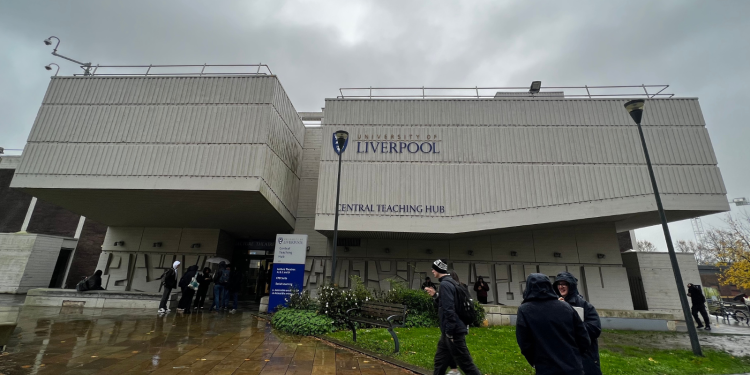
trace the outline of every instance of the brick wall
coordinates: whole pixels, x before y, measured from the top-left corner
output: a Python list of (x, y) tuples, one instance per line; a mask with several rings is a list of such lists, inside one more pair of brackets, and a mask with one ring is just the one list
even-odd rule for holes
[(14, 189), (10, 189), (9, 186), (14, 174), (14, 169), (0, 169), (0, 233), (14, 233), (20, 231), (32, 197), (29, 195)]
[(34, 208), (27, 232), (33, 233), (69, 237), (74, 237), (80, 217), (80, 215), (75, 214), (63, 208), (39, 199), (38, 199)]
[(102, 250), (102, 246), (107, 230), (107, 226), (100, 224), (86, 218), (83, 226), (82, 231), (75, 250), (66, 281), (63, 288), (74, 288), (77, 283), (82, 277), (92, 275), (96, 269), (97, 264)]

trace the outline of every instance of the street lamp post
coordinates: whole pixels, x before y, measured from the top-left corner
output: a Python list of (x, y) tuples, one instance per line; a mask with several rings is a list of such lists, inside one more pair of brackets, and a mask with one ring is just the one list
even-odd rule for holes
[(337, 186), (334, 229), (332, 251), (332, 257), (331, 280), (332, 284), (336, 285), (336, 256), (338, 233), (339, 202), (340, 192), (341, 167), (342, 163), (342, 155), (345, 150), (348, 143), (348, 132), (340, 130), (333, 133), (333, 148), (338, 156), (338, 169)]
[(683, 291), (684, 285), (672, 241), (666, 217), (660, 197), (652, 165), (650, 159), (643, 131), (641, 126), (641, 122), (645, 100), (641, 99), (637, 99), (625, 103), (625, 107), (634, 121), (637, 125), (638, 130), (656, 202), (661, 221), (664, 234), (680, 300), (690, 339), (693, 353), (698, 356), (702, 356), (702, 352), (693, 320), (689, 311), (689, 307), (686, 294)]

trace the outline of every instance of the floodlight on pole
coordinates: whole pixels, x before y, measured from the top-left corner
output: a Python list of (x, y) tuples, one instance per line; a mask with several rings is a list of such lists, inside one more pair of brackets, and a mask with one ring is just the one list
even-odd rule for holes
[(57, 76), (59, 72), (60, 68), (58, 64), (54, 63), (51, 63), (45, 66), (46, 71), (47, 70), (50, 70), (51, 72), (53, 65), (57, 67), (57, 68), (56, 72), (54, 76)]
[(693, 353), (698, 356), (702, 356), (702, 352), (698, 338), (696, 329), (690, 311), (679, 266), (673, 245), (665, 213), (659, 193), (656, 180), (641, 124), (645, 100), (641, 99), (629, 101), (624, 105), (637, 126), (655, 198), (666, 242), (679, 297), (692, 347)]
[(61, 40), (55, 36), (52, 36), (44, 40), (44, 45), (52, 45), (52, 39), (58, 40), (53, 50), (52, 55), (58, 57), (62, 58), (80, 65), (80, 66), (84, 71), (85, 76), (91, 75), (91, 63), (84, 63), (62, 55), (57, 53), (57, 50), (61, 42)]
[(338, 157), (338, 168), (337, 187), (335, 212), (334, 227), (332, 251), (331, 283), (335, 285), (336, 283), (336, 255), (338, 235), (339, 200), (340, 196), (340, 183), (341, 175), (342, 155), (345, 150), (348, 143), (348, 132), (341, 130), (334, 132), (332, 141), (334, 150)]
[(529, 93), (534, 94), (536, 94), (540, 92), (541, 86), (541, 81), (533, 81), (531, 84), (529, 91)]

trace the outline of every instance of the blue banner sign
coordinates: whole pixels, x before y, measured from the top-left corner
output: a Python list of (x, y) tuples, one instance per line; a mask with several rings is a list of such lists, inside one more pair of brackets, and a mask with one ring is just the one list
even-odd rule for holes
[(304, 270), (306, 254), (307, 235), (278, 234), (276, 238), (274, 253), (274, 260), (268, 307), (268, 312), (273, 312), (278, 305), (286, 306), (286, 299), (291, 293), (292, 288), (301, 291), (304, 279)]

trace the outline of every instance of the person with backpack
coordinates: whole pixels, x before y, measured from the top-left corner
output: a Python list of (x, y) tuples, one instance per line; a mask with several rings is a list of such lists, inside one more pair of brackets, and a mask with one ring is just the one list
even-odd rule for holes
[(601, 333), (601, 324), (599, 316), (594, 306), (582, 297), (578, 291), (578, 281), (570, 272), (561, 272), (556, 277), (553, 287), (560, 300), (564, 301), (574, 307), (578, 307), (583, 309), (583, 322), (589, 336), (591, 343), (588, 350), (582, 353), (582, 363), (585, 375), (601, 375), (600, 361), (600, 357), (598, 349), (598, 338)]
[(550, 280), (546, 275), (539, 273), (533, 273), (528, 276), (523, 296), (523, 301), (517, 312), (516, 329), (516, 338), (521, 352), (538, 375), (576, 374), (583, 375), (582, 353), (586, 352), (590, 344), (590, 338), (582, 320), (574, 308), (566, 302), (559, 300)]
[(183, 275), (178, 285), (181, 288), (182, 294), (181, 298), (178, 304), (178, 312), (183, 312), (186, 314), (190, 314), (190, 307), (192, 303), (192, 299), (195, 293), (195, 289), (192, 288), (190, 284), (192, 283), (193, 279), (197, 275), (198, 265), (191, 265)]
[(222, 284), (221, 285), (221, 280), (223, 273), (226, 268), (226, 263), (223, 261), (221, 261), (216, 272), (214, 274), (213, 281), (215, 285), (214, 286), (213, 294), (214, 300), (213, 304), (209, 311), (216, 309), (217, 311), (221, 309), (224, 298), (225, 290)]
[(93, 275), (85, 278), (80, 282), (76, 285), (76, 290), (80, 292), (91, 290), (106, 290), (102, 286), (102, 271), (97, 269)]
[(177, 287), (177, 270), (180, 264), (179, 260), (173, 262), (173, 267), (165, 270), (164, 273), (156, 280), (162, 280), (162, 286), (164, 287), (163, 294), (160, 304), (158, 313), (162, 314), (172, 311), (168, 308), (167, 303), (172, 290)]
[(465, 309), (468, 298), (468, 290), (453, 280), (448, 273), (448, 267), (446, 263), (439, 259), (432, 264), (432, 275), (440, 281), (438, 294), (434, 288), (424, 288), (437, 303), (441, 334), (434, 360), (434, 375), (444, 375), (452, 362), (456, 363), (466, 375), (482, 375), (474, 363), (466, 344), (467, 326), (471, 321), (466, 322), (467, 318), (461, 319), (458, 314)]

